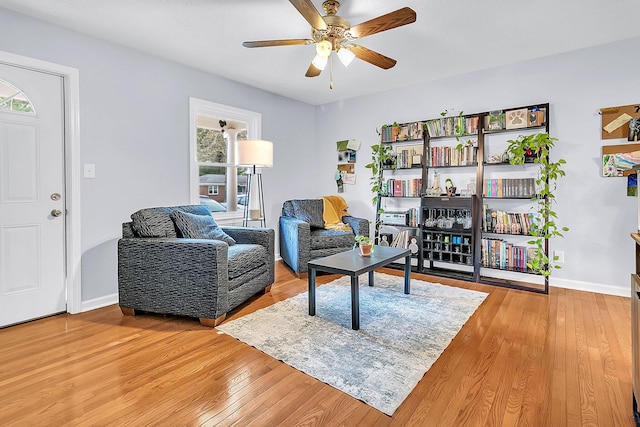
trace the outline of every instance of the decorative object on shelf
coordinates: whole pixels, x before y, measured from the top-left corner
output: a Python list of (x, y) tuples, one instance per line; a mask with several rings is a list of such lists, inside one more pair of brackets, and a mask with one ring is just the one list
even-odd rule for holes
[(555, 201), (555, 191), (557, 187), (557, 181), (560, 177), (565, 176), (565, 172), (562, 168), (566, 162), (563, 158), (556, 161), (549, 160), (549, 153), (558, 139), (550, 137), (548, 133), (539, 133), (530, 135), (520, 135), (516, 140), (508, 140), (509, 144), (507, 151), (510, 156), (510, 163), (518, 166), (526, 162), (527, 151), (538, 154), (533, 162), (539, 165), (536, 183), (539, 193), (531, 199), (537, 203), (537, 221), (532, 224), (530, 234), (535, 238), (528, 243), (536, 246), (533, 255), (527, 259), (527, 267), (536, 273), (547, 277), (551, 274), (551, 270), (562, 268), (553, 262), (558, 259), (551, 260), (545, 252), (545, 240), (555, 237), (563, 237), (562, 232), (569, 231), (567, 227), (560, 228), (557, 224), (557, 213), (552, 209), (552, 205)]
[(525, 107), (524, 109), (510, 110), (506, 112), (506, 124), (505, 122), (506, 129), (513, 129), (524, 128), (528, 126), (527, 115), (528, 111)]
[(497, 110), (495, 111), (490, 111), (488, 115), (485, 120), (485, 124), (484, 125), (486, 130), (501, 130), (505, 128), (505, 113), (501, 110)]
[(445, 186), (446, 192), (449, 197), (455, 196), (456, 191), (456, 187), (453, 184), (452, 180), (449, 178), (448, 177), (445, 181)]
[(527, 115), (527, 127), (536, 127), (545, 125), (546, 109), (536, 106), (529, 109)]
[(369, 236), (359, 235), (355, 235), (354, 249), (359, 246), (360, 251), (360, 255), (364, 257), (370, 257), (373, 250), (373, 244), (371, 239)]
[(417, 237), (413, 236), (415, 237), (411, 237), (408, 247), (410, 250), (412, 255), (416, 255), (418, 253), (419, 249), (419, 247), (417, 241)]
[(246, 167), (250, 168), (248, 174), (246, 200), (244, 207), (243, 226), (247, 227), (250, 221), (259, 221), (262, 227), (266, 227), (262, 175), (258, 168), (273, 166), (273, 144), (271, 141), (259, 140), (239, 140), (236, 145), (236, 153), (235, 157), (237, 166)]
[(441, 195), (442, 194), (442, 190), (439, 183), (439, 174), (436, 172), (434, 172), (433, 179), (433, 183), (431, 187), (426, 191), (426, 195), (432, 197), (436, 197)]

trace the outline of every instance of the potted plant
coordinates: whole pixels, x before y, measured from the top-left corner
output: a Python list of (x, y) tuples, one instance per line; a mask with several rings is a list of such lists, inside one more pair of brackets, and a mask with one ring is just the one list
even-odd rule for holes
[(355, 238), (354, 248), (359, 245), (360, 251), (360, 255), (366, 257), (370, 256), (373, 248), (373, 244), (369, 236), (360, 235), (356, 235)]
[(535, 273), (548, 277), (553, 268), (557, 269), (561, 267), (553, 262), (558, 261), (556, 256), (551, 260), (546, 253), (545, 240), (557, 237), (563, 237), (562, 233), (568, 231), (568, 227), (559, 227), (556, 222), (558, 214), (551, 208), (555, 200), (555, 191), (557, 187), (557, 181), (560, 177), (565, 176), (565, 172), (562, 168), (566, 162), (563, 158), (556, 161), (549, 160), (549, 154), (557, 139), (550, 137), (548, 133), (539, 133), (530, 135), (520, 135), (516, 140), (507, 140), (509, 144), (506, 151), (509, 157), (509, 163), (516, 165), (521, 165), (525, 163), (534, 163), (539, 165), (538, 174), (536, 178), (536, 185), (539, 193), (531, 199), (536, 203), (538, 218), (532, 225), (530, 233), (534, 238), (527, 243), (535, 246), (535, 256), (528, 260), (527, 266)]

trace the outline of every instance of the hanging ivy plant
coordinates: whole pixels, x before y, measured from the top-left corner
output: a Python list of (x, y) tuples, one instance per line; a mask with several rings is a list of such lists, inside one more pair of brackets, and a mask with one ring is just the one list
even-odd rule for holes
[(384, 211), (379, 205), (380, 198), (383, 194), (384, 186), (384, 176), (383, 169), (395, 168), (395, 154), (391, 145), (383, 142), (381, 136), (385, 129), (390, 126), (399, 126), (395, 121), (392, 125), (383, 125), (381, 129), (376, 131), (379, 137), (377, 144), (371, 146), (372, 152), (371, 162), (364, 167), (371, 170), (372, 175), (370, 179), (371, 190), (374, 195), (372, 199), (373, 206), (377, 208), (375, 228), (375, 235), (379, 234), (380, 216)]
[(509, 145), (506, 151), (509, 156), (510, 163), (514, 165), (521, 165), (525, 163), (534, 163), (539, 165), (536, 181), (536, 187), (539, 193), (531, 199), (536, 203), (537, 213), (537, 220), (532, 223), (530, 234), (534, 238), (527, 243), (535, 246), (535, 255), (528, 260), (527, 266), (535, 273), (548, 277), (553, 269), (562, 268), (556, 263), (557, 257), (550, 259), (545, 250), (545, 239), (550, 239), (558, 237), (564, 237), (563, 232), (570, 230), (566, 227), (560, 227), (557, 223), (557, 213), (551, 208), (555, 201), (555, 193), (557, 186), (557, 180), (566, 175), (563, 166), (567, 162), (563, 159), (554, 162), (549, 159), (549, 154), (558, 138), (551, 138), (547, 132), (529, 135), (520, 135), (516, 140), (508, 140)]

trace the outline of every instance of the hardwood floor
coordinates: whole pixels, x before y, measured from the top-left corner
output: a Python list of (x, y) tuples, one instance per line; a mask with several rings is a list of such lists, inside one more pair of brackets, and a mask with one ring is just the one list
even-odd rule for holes
[[(83, 426), (130, 425), (274, 426), (278, 425), (339, 426), (633, 426), (631, 383), (630, 300), (625, 298), (553, 288), (548, 296), (426, 276), (413, 275), (431, 281), (488, 292), (488, 297), (392, 417), (388, 416), (232, 338), (200, 325), (197, 319), (153, 315), (123, 316), (116, 305), (76, 315), (60, 315), (0, 330), (0, 426)], [(228, 317), (226, 322), (306, 290), (306, 281), (297, 279), (278, 263), (275, 284), (270, 294), (258, 296)], [(318, 283), (326, 283), (337, 276), (318, 276)], [(398, 270), (383, 270), (388, 273), (401, 275)]]

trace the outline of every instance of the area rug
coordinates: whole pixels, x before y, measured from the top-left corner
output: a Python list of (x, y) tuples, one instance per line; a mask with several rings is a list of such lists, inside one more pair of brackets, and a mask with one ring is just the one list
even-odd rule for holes
[(485, 293), (411, 279), (411, 295), (403, 294), (403, 278), (375, 272), (375, 287), (368, 287), (368, 275), (361, 276), (360, 291), (360, 331), (351, 330), (350, 278), (346, 276), (316, 288), (316, 316), (308, 316), (308, 297), (306, 292), (217, 327), (218, 330), (260, 350), (265, 353), (358, 399), (388, 415), (392, 415), (486, 297)]

